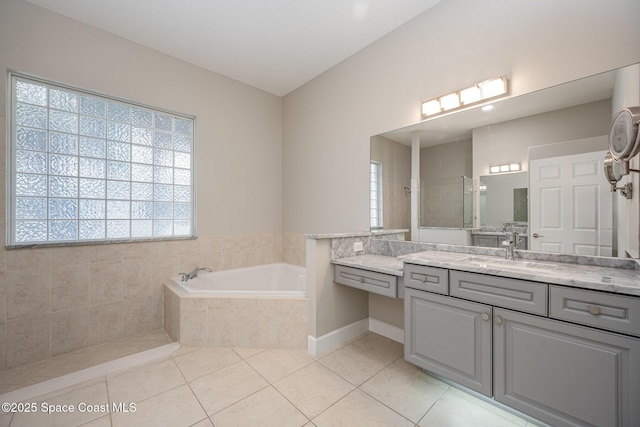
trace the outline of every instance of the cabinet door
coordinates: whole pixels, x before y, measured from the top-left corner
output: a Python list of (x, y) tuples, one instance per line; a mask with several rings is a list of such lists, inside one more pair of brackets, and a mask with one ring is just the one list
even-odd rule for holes
[(429, 371), (447, 378), (469, 388), (489, 396), (491, 392), (491, 307), (483, 304), (468, 302), (427, 292), (406, 288), (405, 293), (405, 360)]
[(496, 400), (555, 426), (640, 426), (640, 340), (633, 338), (501, 309), (494, 309), (494, 396)]

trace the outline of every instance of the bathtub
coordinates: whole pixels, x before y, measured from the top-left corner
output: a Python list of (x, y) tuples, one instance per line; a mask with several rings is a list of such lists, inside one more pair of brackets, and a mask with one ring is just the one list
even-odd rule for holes
[(196, 278), (183, 282), (179, 276), (173, 277), (173, 281), (190, 295), (196, 295), (222, 297), (306, 297), (306, 268), (284, 263), (269, 264), (216, 272), (199, 272)]
[(306, 281), (305, 268), (285, 263), (276, 263), (210, 273), (201, 271), (196, 278), (183, 282), (178, 275), (164, 282), (164, 327), (171, 338), (186, 346), (247, 348), (307, 348), (309, 305), (306, 296)]

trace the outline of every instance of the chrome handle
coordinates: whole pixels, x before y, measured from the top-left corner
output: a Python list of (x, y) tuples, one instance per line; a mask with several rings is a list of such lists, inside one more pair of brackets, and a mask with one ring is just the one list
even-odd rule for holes
[(599, 315), (601, 314), (601, 310), (599, 307), (595, 306), (589, 306), (588, 310), (590, 314), (595, 315)]
[(544, 237), (544, 236), (537, 233), (533, 233), (532, 236), (534, 238)]
[(488, 321), (490, 317), (489, 314), (485, 313), (483, 313), (482, 312), (481, 317), (484, 321)]
[(499, 316), (495, 316), (494, 320), (496, 324), (498, 324), (499, 325), (503, 323), (503, 319)]

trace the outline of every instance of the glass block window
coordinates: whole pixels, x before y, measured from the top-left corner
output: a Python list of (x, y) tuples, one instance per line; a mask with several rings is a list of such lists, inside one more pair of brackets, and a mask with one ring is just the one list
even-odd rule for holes
[(127, 241), (163, 238), (193, 237), (195, 233), (194, 220), (193, 179), (194, 118), (164, 111), (16, 74), (11, 74), (11, 103), (9, 126), (9, 160), (8, 171), (9, 193), (7, 199), (8, 225), (7, 246), (100, 241)]
[(382, 164), (378, 162), (372, 161), (370, 163), (370, 228), (383, 228), (383, 217), (382, 180)]

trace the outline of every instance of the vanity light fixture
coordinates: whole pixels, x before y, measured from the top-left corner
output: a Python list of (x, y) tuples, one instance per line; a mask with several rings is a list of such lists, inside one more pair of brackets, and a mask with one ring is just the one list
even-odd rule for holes
[(508, 163), (510, 164), (505, 164), (493, 166), (490, 166), (490, 173), (500, 173), (511, 172), (520, 171), (521, 167), (520, 163)]
[(505, 75), (497, 78), (486, 80), (469, 87), (423, 102), (421, 106), (422, 118), (424, 119), (448, 111), (467, 106), (500, 96), (508, 93), (508, 81)]

